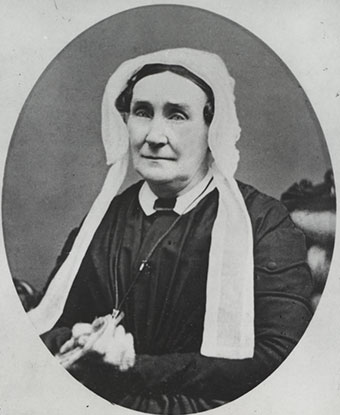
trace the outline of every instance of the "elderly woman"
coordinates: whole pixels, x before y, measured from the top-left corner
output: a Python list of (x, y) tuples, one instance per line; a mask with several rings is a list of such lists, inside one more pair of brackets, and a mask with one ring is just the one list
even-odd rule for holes
[[(235, 146), (240, 134), (234, 102), (234, 83), (221, 59), (212, 53), (189, 49), (172, 49), (141, 56), (123, 63), (110, 78), (104, 94), (102, 112), (102, 136), (110, 168), (102, 190), (79, 229), (71, 233), (41, 303), (29, 314), (45, 342), (66, 368), (84, 384), (111, 402), (148, 413), (191, 413), (210, 409), (239, 397), (261, 382), (282, 362), (299, 340), (311, 317), (309, 302), (312, 284), (306, 258), (303, 235), (293, 225), (286, 210), (277, 201), (234, 179), (239, 156)], [(116, 196), (127, 171), (129, 148), (134, 168), (144, 179)]]

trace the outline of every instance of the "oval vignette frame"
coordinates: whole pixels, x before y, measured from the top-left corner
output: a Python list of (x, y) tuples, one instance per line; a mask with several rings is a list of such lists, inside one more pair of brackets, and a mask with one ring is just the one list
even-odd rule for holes
[[(258, 188), (276, 196), (294, 182), (290, 179), (295, 175), (295, 181), (306, 177), (310, 167), (313, 181), (320, 181), (330, 163), (324, 137), (311, 105), (299, 84), (287, 67), (268, 46), (242, 27), (222, 16), (200, 9), (184, 6), (164, 6), (159, 5), (132, 9), (109, 17), (83, 32), (62, 50), (43, 73), (30, 94), (19, 117), (12, 139), (7, 161), (4, 189), (3, 214), (7, 253), (13, 277), (19, 277), (29, 270), (36, 277), (29, 281), (41, 289), (43, 276), (50, 270), (69, 230), (80, 222), (98, 191), (105, 173), (104, 155), (100, 139), (100, 100), (105, 82), (118, 64), (132, 56), (163, 48), (180, 46), (179, 37), (186, 38), (186, 46), (204, 49), (202, 23), (211, 28), (206, 48), (223, 56), (236, 82), (237, 109), (244, 134), (240, 143), (241, 161), (238, 176), (248, 183), (250, 175)], [(183, 22), (187, 23), (182, 29), (186, 35), (179, 36), (178, 30), (172, 30), (173, 39), (168, 36), (166, 25), (162, 24), (163, 32), (155, 49), (153, 39), (145, 41), (145, 21), (163, 22), (157, 12), (172, 19), (179, 25)], [(300, 131), (308, 131), (309, 148), (316, 150), (310, 158), (293, 170), (290, 163), (303, 154), (306, 143), (293, 144)], [(220, 32), (223, 25), (231, 42), (222, 55), (222, 46), (216, 40), (212, 29)], [(124, 32), (129, 24), (135, 27), (117, 47), (117, 36), (107, 36), (108, 30)], [(263, 99), (264, 107), (262, 117), (256, 107), (249, 118), (249, 96), (256, 97), (256, 102)], [(275, 127), (278, 119), (274, 112), (279, 112), (282, 125), (291, 120), (290, 131), (294, 134), (282, 137), (281, 127)], [(288, 163), (286, 149), (271, 148), (278, 138), (292, 144)], [(289, 93), (295, 89), (294, 101), (299, 110), (292, 111), (289, 107)], [(274, 91), (270, 88), (277, 79), (272, 77), (274, 73), (285, 81)], [(40, 264), (32, 264), (29, 258), (35, 257), (31, 252), (39, 252)], [(264, 158), (254, 163), (254, 156), (261, 148)], [(277, 96), (284, 97), (283, 101), (272, 108)], [(301, 115), (301, 107), (305, 110), (306, 117), (298, 120), (296, 114)], [(25, 235), (18, 241), (18, 231), (24, 227)], [(106, 55), (100, 60), (97, 55), (100, 48)], [(247, 42), (246, 51), (251, 52), (246, 56), (241, 56)], [(267, 135), (260, 137), (260, 133), (266, 126)], [(14, 248), (19, 242), (21, 257)], [(25, 173), (20, 177), (15, 173), (20, 169)], [(124, 52), (115, 54), (109, 52), (118, 49)], [(283, 163), (282, 170), (276, 166), (278, 161)], [(254, 164), (263, 166), (254, 172)], [(46, 228), (50, 230), (46, 237), (42, 237)], [(154, 32), (160, 34), (159, 24)], [(69, 217), (65, 218), (65, 208), (69, 213)], [(274, 138), (269, 132), (277, 131)], [(273, 186), (274, 178), (280, 183)], [(45, 174), (50, 167), (52, 174)], [(128, 49), (125, 43), (132, 43)], [(138, 21), (138, 31), (134, 25)], [(129, 176), (127, 183), (134, 178)], [(216, 20), (214, 25), (209, 22)]]

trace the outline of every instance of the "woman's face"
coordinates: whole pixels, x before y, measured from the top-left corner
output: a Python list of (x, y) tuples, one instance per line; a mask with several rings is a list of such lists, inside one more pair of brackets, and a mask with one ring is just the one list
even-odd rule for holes
[(208, 98), (202, 89), (188, 79), (171, 72), (164, 72), (145, 77), (136, 83), (133, 90), (130, 111), (127, 122), (130, 140), (130, 146), (134, 168), (149, 184), (156, 194), (163, 195), (178, 195), (187, 191), (200, 181), (206, 173), (208, 168), (208, 127), (204, 121), (203, 110)]

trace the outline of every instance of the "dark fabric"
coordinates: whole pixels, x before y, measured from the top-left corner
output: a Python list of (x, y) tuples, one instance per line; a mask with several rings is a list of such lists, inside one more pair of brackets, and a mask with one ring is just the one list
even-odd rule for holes
[(174, 209), (176, 202), (176, 198), (159, 198), (155, 200), (153, 208), (157, 211), (166, 211), (170, 210), (170, 211)]
[[(203, 357), (199, 352), (202, 339), (207, 269), (212, 227), (216, 216), (218, 201), (217, 189), (210, 193), (192, 210), (179, 219), (167, 236), (161, 240), (135, 284), (123, 307), (125, 314), (123, 325), (134, 336), (137, 359), (135, 366), (123, 374), (90, 356), (82, 360), (70, 372), (89, 388), (110, 401), (140, 411), (152, 413), (191, 413), (206, 410), (235, 399), (250, 390), (267, 377), (287, 356), (301, 337), (311, 317), (309, 301), (312, 285), (309, 269), (305, 262), (306, 254), (303, 234), (294, 227), (285, 208), (277, 201), (244, 184), (239, 184), (251, 218), (254, 236), (255, 330), (255, 353), (252, 359), (237, 360)], [(78, 322), (91, 322), (97, 316), (108, 314), (116, 307), (117, 281), (119, 302), (135, 278), (137, 270), (148, 252), (161, 235), (178, 217), (173, 212), (167, 213), (160, 219), (157, 213), (149, 217), (145, 216), (138, 203), (139, 182), (115, 198), (96, 233), (73, 285), (62, 316), (54, 329), (43, 336), (46, 345), (59, 327), (71, 327)], [(66, 246), (72, 245), (73, 234)]]

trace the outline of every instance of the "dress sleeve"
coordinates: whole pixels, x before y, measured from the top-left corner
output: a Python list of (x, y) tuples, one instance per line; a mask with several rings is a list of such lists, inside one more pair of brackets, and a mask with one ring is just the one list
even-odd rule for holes
[(271, 199), (262, 204), (258, 214), (253, 217), (254, 249), (255, 268), (254, 272), (255, 286), (255, 349), (253, 358), (239, 360), (205, 357), (198, 353), (177, 353), (157, 356), (139, 355), (133, 368), (124, 373), (119, 373), (112, 368), (102, 365), (100, 371), (96, 365), (97, 376), (88, 376), (82, 379), (83, 383), (89, 383), (91, 388), (101, 389), (98, 393), (110, 400), (116, 402), (123, 396), (169, 396), (184, 395), (196, 399), (219, 400), (227, 402), (237, 398), (253, 388), (274, 371), (288, 355), (302, 336), (312, 316), (309, 300), (312, 289), (312, 281), (309, 268), (306, 263), (306, 253), (304, 236), (294, 225), (285, 209), (277, 202)]

